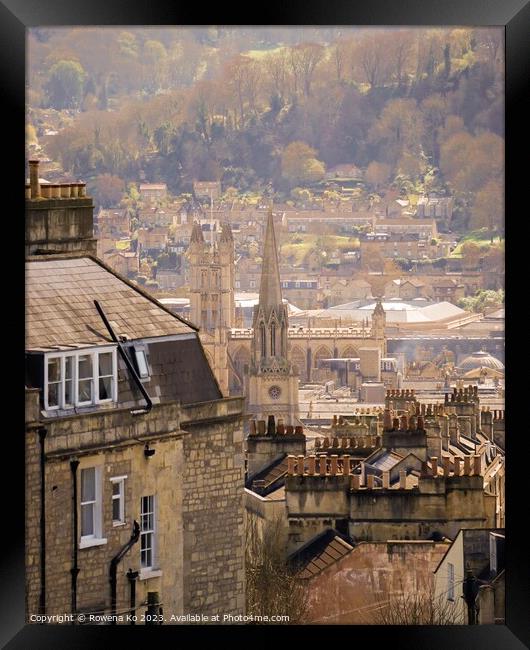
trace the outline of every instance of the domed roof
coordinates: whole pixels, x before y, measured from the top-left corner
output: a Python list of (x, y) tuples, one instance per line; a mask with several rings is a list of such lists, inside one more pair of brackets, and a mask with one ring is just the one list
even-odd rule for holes
[(459, 367), (463, 370), (467, 371), (470, 370), (483, 367), (499, 370), (504, 370), (504, 365), (501, 361), (484, 351), (478, 351), (467, 357), (462, 361)]

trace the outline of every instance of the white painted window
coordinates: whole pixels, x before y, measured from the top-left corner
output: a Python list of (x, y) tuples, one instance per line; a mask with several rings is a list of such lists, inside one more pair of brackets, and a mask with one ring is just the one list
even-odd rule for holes
[(45, 359), (44, 382), (44, 404), (46, 410), (66, 409), (70, 408), (108, 402), (117, 401), (117, 359), (115, 346), (114, 347), (94, 348), (72, 352), (54, 353), (46, 355)]
[(454, 589), (455, 585), (454, 564), (448, 562), (447, 573), (447, 599), (453, 601), (455, 597), (455, 591)]
[(106, 542), (102, 537), (102, 506), (101, 483), (101, 467), (88, 467), (80, 470), (80, 519), (81, 547)]
[(112, 516), (113, 526), (121, 525), (125, 523), (125, 480), (128, 476), (120, 476), (110, 478), (112, 492), (111, 496), (112, 510)]
[(141, 568), (153, 568), (155, 564), (156, 520), (155, 522), (155, 495), (150, 495), (141, 497), (141, 527), (140, 540), (141, 546), (140, 550), (141, 556)]

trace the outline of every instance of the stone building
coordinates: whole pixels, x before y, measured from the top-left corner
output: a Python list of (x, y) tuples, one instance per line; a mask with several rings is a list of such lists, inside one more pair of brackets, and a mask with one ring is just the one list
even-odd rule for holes
[(288, 347), (288, 314), (287, 307), (283, 302), (278, 264), (278, 260), (272, 210), (268, 217), (264, 246), (259, 301), (254, 310), (253, 333), (248, 381), (248, 401), (247, 410), (259, 419), (263, 419), (265, 415), (273, 414), (283, 419), (290, 425), (295, 424), (299, 414), (298, 399), (298, 372), (291, 362)]
[[(361, 542), (353, 547), (346, 538), (329, 529), (289, 557), (290, 563), (297, 567), (300, 578), (306, 585), (308, 593), (308, 606), (303, 622), (314, 624), (361, 624), (413, 623), (412, 617), (419, 613), (413, 609), (412, 602), (429, 603), (432, 598), (434, 578), (433, 572), (449, 545), (449, 541), (417, 540), (392, 540), (376, 542)], [(404, 602), (410, 604), (408, 613), (403, 606)]]
[(230, 330), (235, 324), (234, 277), (234, 243), (230, 225), (222, 223), (220, 236), (217, 243), (206, 243), (199, 224), (194, 223), (188, 253), (190, 268), (190, 320), (200, 328), (200, 336), (207, 353), (209, 361), (215, 373), (224, 394), (228, 394), (229, 377), (228, 338)]
[(504, 548), (505, 544), (505, 530), (501, 528), (485, 528), (483, 529), (462, 529), (455, 538), (439, 562), (434, 571), (436, 597), (444, 601), (453, 603), (457, 614), (455, 623), (462, 624), (486, 623), (493, 624), (504, 624), (505, 618), (504, 572), (505, 568)]
[[(355, 457), (354, 451), (360, 447), (358, 435), (352, 434), (347, 438), (335, 438), (333, 452), (307, 456), (289, 456), (285, 488), (289, 534), (289, 548), (293, 551), (330, 527), (345, 533), (354, 541), (383, 541), (387, 539), (426, 539), (433, 534), (454, 538), (461, 528), (504, 527), (504, 452), (493, 440), (491, 412), (481, 410), (476, 390), (471, 387), (446, 396), (445, 404), (418, 404), (413, 394), (403, 391), (389, 391), (383, 416), (381, 445), (363, 460)], [(367, 439), (373, 440), (375, 428)]]
[(26, 315), (26, 615), (76, 613), (109, 615), (143, 614), (149, 602), (157, 615), (160, 602), (165, 618), (188, 613), (244, 613), (244, 469), (241, 398), (224, 398), (202, 348), (196, 329), (96, 258), (92, 227), (93, 205), (82, 184), (58, 186), (55, 195), (45, 196), (38, 182), (38, 163), (30, 161), (30, 185), (26, 187), (26, 266), (27, 288)]

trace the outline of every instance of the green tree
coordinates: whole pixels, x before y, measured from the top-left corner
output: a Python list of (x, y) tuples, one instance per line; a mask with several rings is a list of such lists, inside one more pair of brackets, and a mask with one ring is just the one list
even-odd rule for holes
[(50, 69), (48, 79), (45, 84), (45, 92), (51, 106), (59, 110), (64, 109), (78, 108), (83, 97), (84, 86), (86, 74), (80, 63), (70, 60), (61, 60), (54, 64)]

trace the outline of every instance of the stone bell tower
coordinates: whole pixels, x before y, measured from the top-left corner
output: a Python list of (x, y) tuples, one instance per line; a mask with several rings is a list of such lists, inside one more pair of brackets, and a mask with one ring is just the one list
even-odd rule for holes
[(272, 211), (268, 214), (263, 256), (259, 300), (258, 304), (254, 307), (253, 324), (253, 337), (251, 345), (251, 362), (249, 370), (248, 411), (258, 419), (267, 419), (270, 414), (284, 420), (286, 425), (294, 424), (299, 415), (298, 392), (298, 376), (289, 360), (288, 341), (288, 307), (283, 305), (276, 243)]
[(381, 355), (386, 357), (387, 351), (386, 339), (385, 335), (386, 319), (386, 314), (380, 298), (378, 298), (371, 320), (371, 331), (372, 337), (381, 345)]
[(194, 223), (188, 253), (190, 265), (190, 320), (200, 328), (199, 335), (224, 396), (228, 395), (229, 362), (228, 357), (228, 337), (230, 328), (234, 326), (235, 316), (234, 287), (234, 243), (231, 228), (227, 223), (222, 224), (220, 237), (217, 243), (206, 243), (200, 225)]

